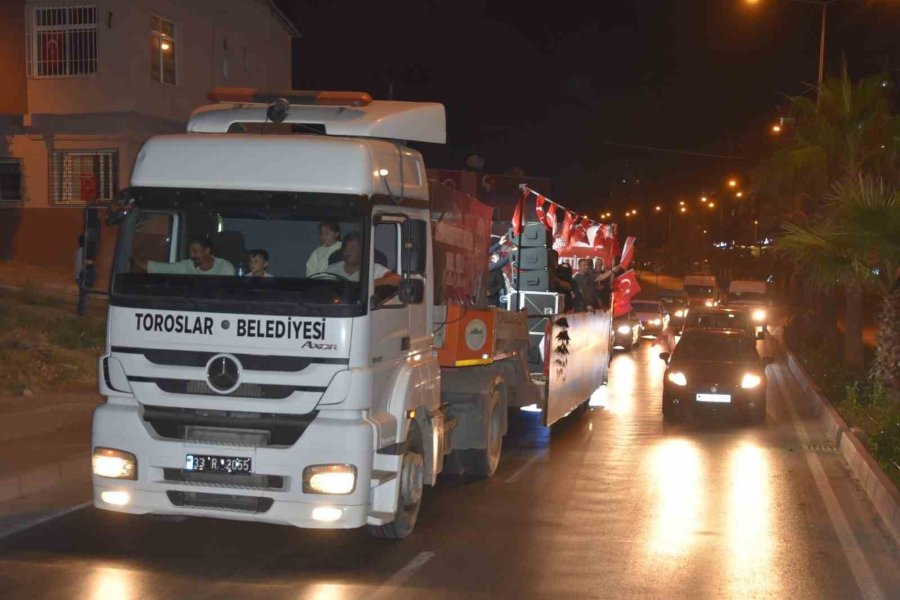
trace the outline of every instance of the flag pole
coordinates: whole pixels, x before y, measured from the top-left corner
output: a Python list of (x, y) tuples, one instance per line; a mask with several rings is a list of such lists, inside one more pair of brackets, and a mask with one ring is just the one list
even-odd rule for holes
[(528, 195), (528, 189), (526, 184), (520, 184), (520, 189), (523, 195), (519, 199), (522, 208), (519, 212), (519, 218), (518, 227), (519, 231), (516, 243), (516, 304), (515, 308), (517, 313), (520, 310), (518, 306), (522, 303), (521, 296), (521, 261), (522, 257), (521, 246), (521, 238), (524, 233), (524, 223), (525, 199)]

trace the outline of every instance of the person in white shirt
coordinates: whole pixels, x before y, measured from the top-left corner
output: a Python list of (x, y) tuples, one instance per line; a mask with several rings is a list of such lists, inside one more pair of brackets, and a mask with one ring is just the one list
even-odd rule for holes
[(234, 266), (227, 260), (213, 256), (210, 239), (205, 236), (194, 236), (188, 243), (189, 258), (173, 263), (151, 261), (144, 259), (134, 259), (137, 266), (152, 274), (212, 275), (223, 276), (235, 276)]
[(273, 277), (273, 275), (267, 271), (269, 259), (269, 255), (267, 251), (263, 249), (255, 249), (250, 251), (249, 267), (250, 271), (243, 276), (248, 277)]
[[(361, 254), (361, 239), (359, 234), (355, 232), (346, 234), (343, 245), (343, 260), (328, 267), (326, 271), (349, 281), (360, 282)], [(378, 263), (373, 263), (373, 270), (374, 286), (399, 286), (402, 277)]]
[(329, 257), (335, 252), (341, 249), (342, 245), (340, 239), (340, 227), (338, 223), (334, 222), (323, 222), (319, 224), (319, 238), (321, 245), (312, 252), (306, 264), (306, 276), (309, 277), (316, 273), (325, 272), (329, 269)]

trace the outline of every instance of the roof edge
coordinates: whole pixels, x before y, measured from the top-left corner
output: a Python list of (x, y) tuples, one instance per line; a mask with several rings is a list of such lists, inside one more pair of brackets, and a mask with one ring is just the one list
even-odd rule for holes
[(284, 28), (292, 38), (299, 38), (303, 37), (301, 32), (296, 26), (275, 3), (274, 0), (264, 0), (269, 7), (270, 7), (271, 13), (275, 20), (284, 27)]

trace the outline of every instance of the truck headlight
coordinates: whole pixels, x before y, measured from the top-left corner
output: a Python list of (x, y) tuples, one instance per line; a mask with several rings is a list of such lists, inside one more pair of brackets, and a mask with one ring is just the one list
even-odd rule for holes
[(716, 304), (715, 303), (713, 300), (706, 300), (705, 302), (705, 306), (708, 307), (712, 307)]
[(742, 377), (741, 387), (744, 389), (751, 389), (755, 388), (761, 384), (762, 378), (756, 374), (747, 373)]
[(683, 310), (677, 310), (675, 313), (675, 317), (678, 318), (683, 318), (685, 315)]
[(757, 309), (752, 312), (752, 317), (755, 322), (765, 322), (767, 315), (767, 311), (763, 309)]
[(669, 372), (668, 377), (669, 381), (679, 386), (686, 386), (687, 384), (686, 376), (681, 372)]
[(137, 464), (136, 457), (131, 453), (119, 450), (98, 447), (94, 449), (92, 460), (92, 469), (94, 474), (102, 477), (116, 479), (137, 480)]
[(314, 465), (306, 467), (303, 472), (303, 493), (337, 495), (344, 495), (352, 493), (355, 488), (357, 471), (355, 466), (344, 464), (330, 464), (326, 465)]
[(633, 332), (631, 326), (627, 325), (620, 325), (617, 330), (619, 334), (625, 335)]
[(649, 321), (650, 324), (656, 326), (661, 325), (662, 322), (661, 319), (653, 319)]

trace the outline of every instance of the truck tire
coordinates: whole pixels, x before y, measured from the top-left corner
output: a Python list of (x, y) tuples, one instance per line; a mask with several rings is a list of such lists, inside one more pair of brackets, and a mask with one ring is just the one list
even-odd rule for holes
[(490, 403), (486, 412), (489, 416), (486, 422), (485, 449), (468, 449), (459, 451), (459, 458), (467, 475), (484, 478), (492, 476), (498, 466), (502, 450), (503, 434), (503, 427), (505, 408), (501, 399), (501, 393), (499, 387), (494, 387), (485, 401)]
[(414, 529), (421, 505), (424, 485), (424, 447), (421, 434), (417, 424), (413, 423), (408, 434), (399, 477), (400, 490), (398, 500), (398, 505), (392, 522), (385, 525), (369, 525), (368, 530), (373, 537), (385, 539), (401, 539), (407, 537)]

